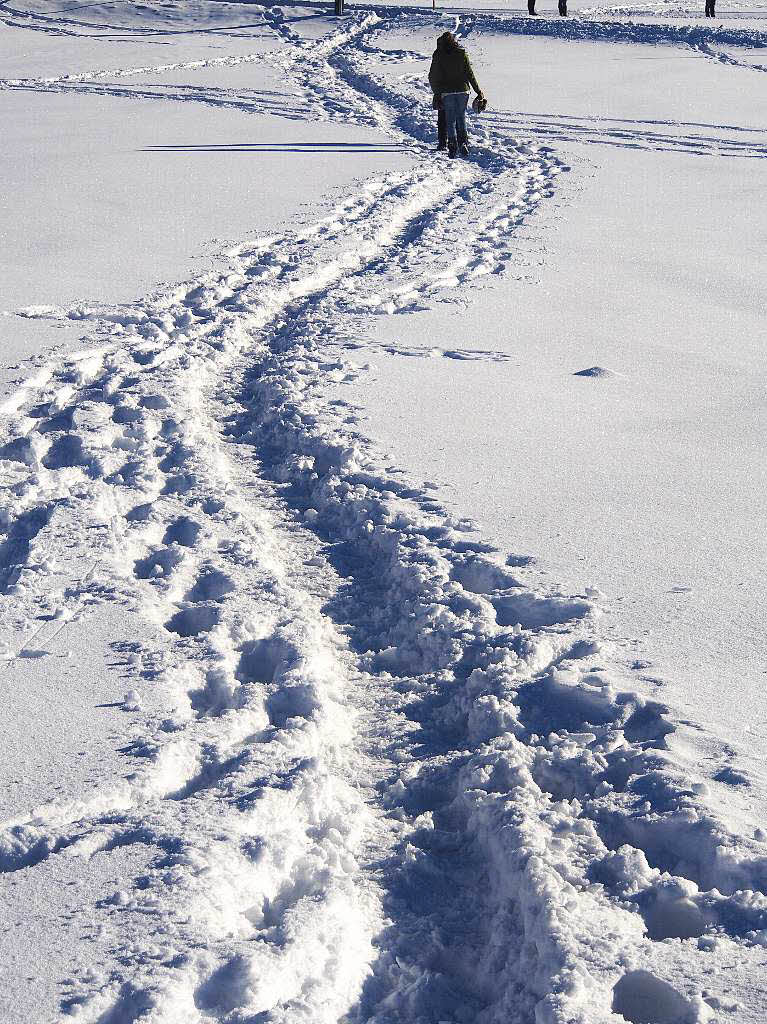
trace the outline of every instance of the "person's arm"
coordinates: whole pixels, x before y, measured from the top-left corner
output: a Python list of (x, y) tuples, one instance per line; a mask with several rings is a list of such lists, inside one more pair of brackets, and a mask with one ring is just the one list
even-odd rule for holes
[(466, 53), (466, 69), (470, 85), (479, 96), (483, 95), (482, 91), (477, 82), (470, 59)]

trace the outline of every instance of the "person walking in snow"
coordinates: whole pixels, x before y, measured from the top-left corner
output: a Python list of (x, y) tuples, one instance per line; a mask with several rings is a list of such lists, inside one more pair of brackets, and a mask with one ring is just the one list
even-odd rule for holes
[(435, 100), (444, 110), (448, 152), (449, 157), (468, 156), (469, 152), (465, 116), (471, 86), (480, 98), (484, 96), (477, 82), (467, 53), (458, 43), (452, 33), (446, 31), (438, 38), (429, 73), (429, 81)]
[(705, 16), (713, 18), (715, 17), (715, 0), (706, 0), (705, 5)]

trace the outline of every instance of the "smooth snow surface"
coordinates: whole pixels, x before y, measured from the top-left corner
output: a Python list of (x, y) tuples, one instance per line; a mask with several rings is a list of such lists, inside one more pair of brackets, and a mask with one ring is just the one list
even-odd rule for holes
[[(323, 7), (208, 3), (73, 4), (0, 4), (4, 149), (2, 333), (5, 369), (0, 446), (0, 648), (2, 1024), (74, 1020), (88, 1024), (691, 1024), (764, 1021), (767, 1010), (767, 837), (759, 826), (767, 792), (756, 758), (764, 720), (760, 624), (763, 284), (764, 20), (742, 3), (723, 27), (676, 5), (599, 9), (566, 20), (508, 12), (355, 7), (340, 21)], [(423, 79), (434, 36), (449, 26), (467, 40), (494, 108), (473, 124), (472, 160), (437, 157)], [(708, 528), (664, 503), (682, 488)], [(569, 558), (557, 535), (574, 535), (589, 559)], [(672, 564), (671, 607), (652, 597)], [(614, 581), (642, 612), (615, 610)], [(719, 463), (719, 483), (701, 471), (698, 451)], [(693, 679), (695, 621), (707, 636)], [(753, 751), (741, 736), (742, 718), (753, 721)]]

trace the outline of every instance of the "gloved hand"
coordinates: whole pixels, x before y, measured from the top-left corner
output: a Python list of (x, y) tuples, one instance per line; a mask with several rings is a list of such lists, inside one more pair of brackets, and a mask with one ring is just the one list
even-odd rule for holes
[(440, 109), (441, 103), (441, 98), (434, 94), (432, 102), (432, 108), (436, 110)]

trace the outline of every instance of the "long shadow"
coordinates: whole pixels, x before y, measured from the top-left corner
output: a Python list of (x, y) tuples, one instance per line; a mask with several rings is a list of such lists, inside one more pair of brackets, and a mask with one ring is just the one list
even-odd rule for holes
[(167, 145), (145, 147), (138, 152), (209, 153), (213, 152), (228, 153), (308, 153), (312, 154), (335, 153), (355, 154), (360, 153), (386, 153), (407, 151), (407, 147), (401, 144), (394, 144), (327, 142), (299, 142), (295, 143), (255, 143)]

